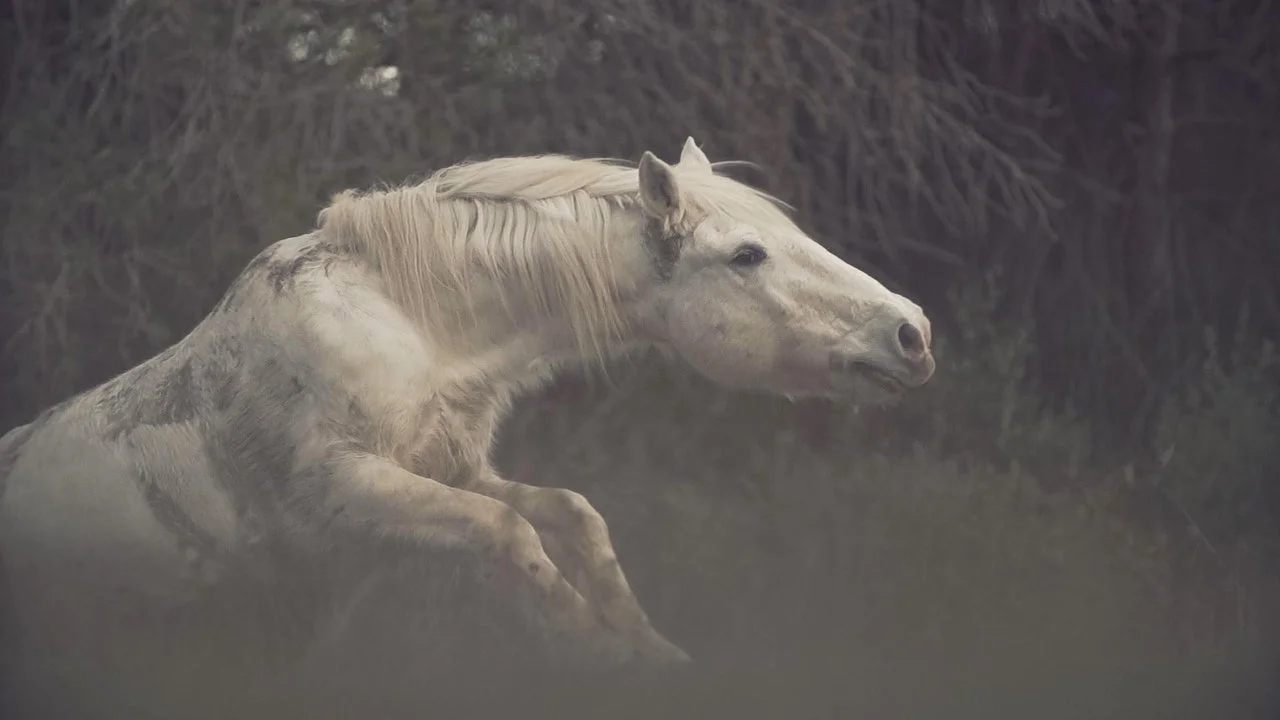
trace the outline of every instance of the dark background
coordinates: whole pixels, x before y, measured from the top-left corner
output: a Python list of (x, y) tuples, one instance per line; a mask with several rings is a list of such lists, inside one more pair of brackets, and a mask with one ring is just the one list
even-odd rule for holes
[[(39, 409), (104, 380), (181, 338), (216, 301), (247, 260), (267, 243), (308, 230), (330, 194), (344, 188), (404, 180), (470, 157), (549, 152), (637, 159), (646, 148), (673, 162), (688, 134), (715, 160), (747, 159), (762, 169), (733, 171), (793, 204), (801, 225), (842, 256), (920, 302), (935, 321), (937, 379), (894, 407), (857, 409), (725, 392), (657, 358), (619, 364), (607, 380), (570, 377), (519, 407), (502, 440), (500, 466), (515, 479), (581, 489), (609, 520), (623, 563), (656, 623), (708, 668), (734, 668), (707, 698), (755, 692), (747, 709), (776, 717), (802, 696), (815, 717), (835, 708), (915, 707), (927, 716), (955, 716), (954, 698), (1072, 697), (1108, 712), (1160, 705), (1224, 717), (1271, 678), (1280, 596), (1280, 389), (1276, 346), (1280, 303), (1280, 4), (1248, 0), (707, 0), (420, 1), (8, 0), (0, 11), (0, 432), (30, 419)], [(463, 643), (502, 642), (502, 635), (459, 620), (422, 630)]]

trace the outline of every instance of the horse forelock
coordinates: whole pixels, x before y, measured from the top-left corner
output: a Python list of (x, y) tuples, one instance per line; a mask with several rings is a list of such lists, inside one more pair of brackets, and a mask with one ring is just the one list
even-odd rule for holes
[[(443, 168), (420, 183), (362, 193), (347, 191), (336, 194), (318, 218), (321, 230), (367, 256), (379, 270), (395, 300), (418, 319), (437, 324), (459, 323), (432, 311), (444, 305), (433, 300), (442, 294), (466, 297), (475, 268), (494, 278), (516, 282), (539, 313), (566, 315), (582, 351), (599, 357), (626, 329), (619, 305), (619, 271), (610, 248), (611, 228), (621, 213), (632, 213), (639, 207), (636, 164), (616, 159), (541, 155), (466, 162)], [(693, 213), (720, 213), (764, 229), (796, 230), (782, 202), (764, 192), (718, 173), (680, 171), (681, 192)], [(716, 163), (718, 169), (739, 163)]]

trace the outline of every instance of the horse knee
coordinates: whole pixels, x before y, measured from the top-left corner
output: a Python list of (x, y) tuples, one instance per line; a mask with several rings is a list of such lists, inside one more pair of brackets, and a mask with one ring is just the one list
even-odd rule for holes
[(575, 533), (597, 539), (607, 537), (607, 526), (603, 517), (581, 493), (563, 488), (548, 488), (557, 519), (557, 523), (565, 529)]
[(536, 574), (538, 565), (544, 555), (540, 538), (535, 528), (527, 519), (511, 508), (506, 508), (487, 523), (484, 532), (488, 537), (487, 545), (497, 561), (501, 563), (514, 563), (520, 565), (524, 570)]

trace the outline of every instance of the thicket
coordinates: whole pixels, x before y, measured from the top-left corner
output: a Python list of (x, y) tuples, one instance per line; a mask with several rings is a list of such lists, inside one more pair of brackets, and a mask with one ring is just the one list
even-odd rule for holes
[(655, 618), (696, 654), (857, 668), (877, 654), (955, 664), (976, 651), (994, 668), (1027, 667), (1031, 637), (1056, 644), (1053, 675), (1129, 650), (1132, 661), (1207, 649), (1272, 628), (1280, 566), (1280, 394), (1274, 340), (1280, 320), (1280, 125), (1280, 12), (1265, 3), (1190, 0), (900, 1), (580, 0), (518, 3), (455, 1), (101, 2), (15, 0), (0, 10), (0, 340), (0, 427), (6, 428), (179, 340), (263, 245), (306, 230), (332, 191), (409, 178), (469, 157), (548, 152), (635, 158), (646, 148), (673, 160), (685, 135), (694, 135), (713, 159), (750, 159), (764, 171), (747, 177), (793, 203), (801, 224), (843, 256), (920, 301), (935, 320), (940, 372), (927, 388), (891, 408), (843, 408), (726, 393), (661, 362), (622, 364), (605, 384), (570, 378), (521, 406), (504, 436), (503, 467), (521, 479), (582, 489), (610, 520), (625, 565)]

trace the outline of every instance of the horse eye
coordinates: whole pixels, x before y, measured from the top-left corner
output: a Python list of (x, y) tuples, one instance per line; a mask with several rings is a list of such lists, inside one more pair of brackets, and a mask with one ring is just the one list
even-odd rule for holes
[(761, 263), (767, 258), (767, 254), (763, 248), (754, 244), (746, 244), (739, 248), (735, 253), (730, 261), (732, 265), (743, 267), (753, 266)]

